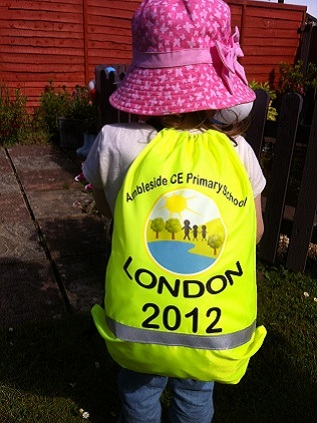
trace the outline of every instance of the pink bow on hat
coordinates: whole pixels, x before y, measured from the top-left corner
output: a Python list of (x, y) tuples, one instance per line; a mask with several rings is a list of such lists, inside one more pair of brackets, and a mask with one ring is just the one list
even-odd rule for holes
[(244, 68), (238, 61), (238, 57), (243, 57), (244, 55), (239, 43), (239, 31), (238, 27), (235, 27), (235, 32), (229, 39), (228, 46), (218, 41), (215, 41), (216, 46), (216, 50), (223, 65), (221, 72), (221, 76), (224, 82), (231, 94), (233, 94), (233, 89), (231, 79), (231, 74), (236, 73), (246, 86), (248, 84), (245, 73)]

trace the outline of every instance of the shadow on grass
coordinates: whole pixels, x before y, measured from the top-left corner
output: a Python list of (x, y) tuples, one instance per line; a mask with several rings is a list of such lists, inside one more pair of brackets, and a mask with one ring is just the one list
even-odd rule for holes
[(261, 349), (251, 360), (246, 375), (237, 386), (216, 385), (215, 394), (215, 414), (214, 423), (282, 423), (287, 422), (298, 423), (302, 422), (309, 423), (316, 422), (317, 386), (316, 381), (308, 369), (303, 368), (300, 357), (296, 357), (296, 353), (285, 340), (281, 339), (280, 334), (276, 333), (273, 328), (268, 327), (268, 334)]
[(117, 421), (119, 403), (116, 392), (116, 383), (118, 367), (107, 354), (104, 342), (98, 335), (86, 335), (90, 331), (91, 319), (89, 315), (74, 314), (66, 316), (59, 320), (12, 328), (1, 333), (2, 354), (1, 361), (1, 421), (8, 423), (19, 422), (75, 422), (84, 421), (79, 409), (89, 412), (89, 421), (96, 423)]
[(287, 422), (298, 423), (303, 422), (312, 423), (316, 421), (317, 387), (317, 365), (316, 360), (317, 340), (316, 319), (317, 305), (311, 294), (308, 298), (304, 295), (304, 291), (317, 292), (317, 280), (312, 279), (309, 275), (295, 274), (282, 267), (268, 266), (258, 272), (258, 324), (264, 324), (268, 333), (261, 350), (251, 360), (246, 375), (237, 386), (218, 385), (215, 392), (215, 398), (216, 412), (214, 422), (231, 423), (275, 423)]

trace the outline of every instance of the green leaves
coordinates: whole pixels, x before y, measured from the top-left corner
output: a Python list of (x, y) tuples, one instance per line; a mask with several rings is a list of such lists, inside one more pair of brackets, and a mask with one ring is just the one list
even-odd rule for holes
[(27, 97), (23, 95), (20, 89), (10, 89), (5, 83), (0, 83), (0, 145), (13, 144), (19, 140), (25, 133), (30, 124), (30, 118), (26, 106)]
[(306, 72), (303, 66), (303, 61), (299, 60), (294, 64), (292, 64), (281, 62), (279, 65), (279, 72), (280, 78), (278, 84), (278, 91), (282, 94), (290, 92), (296, 92), (303, 96), (310, 89), (317, 89), (317, 65), (309, 62)]

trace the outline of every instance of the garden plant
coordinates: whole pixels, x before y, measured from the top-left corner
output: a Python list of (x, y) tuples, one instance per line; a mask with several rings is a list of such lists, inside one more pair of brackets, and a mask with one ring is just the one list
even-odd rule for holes
[(25, 144), (30, 143), (46, 142), (48, 139), (48, 135), (44, 128), (32, 116), (26, 106), (27, 98), (23, 93), (21, 88), (12, 89), (8, 87), (8, 85), (0, 81), (0, 145), (4, 146), (19, 143)]
[(95, 99), (95, 90), (89, 91), (86, 86), (76, 85), (72, 92), (68, 91), (65, 86), (61, 87), (56, 87), (51, 79), (39, 97), (39, 105), (33, 109), (27, 108), (27, 96), (23, 93), (23, 89), (20, 87), (14, 89), (9, 87), (5, 82), (0, 82), (0, 145), (24, 144), (49, 142), (49, 141), (58, 143), (60, 135), (59, 122), (59, 118), (63, 117), (71, 119), (80, 119), (83, 123), (83, 128), (85, 133), (96, 134), (98, 125), (97, 118), (98, 117)]

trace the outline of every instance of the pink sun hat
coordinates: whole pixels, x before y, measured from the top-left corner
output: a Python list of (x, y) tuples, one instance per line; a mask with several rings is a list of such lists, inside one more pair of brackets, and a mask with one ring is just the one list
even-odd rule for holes
[(214, 109), (218, 110), (254, 101), (255, 95), (248, 85), (243, 66), (238, 62), (238, 58), (244, 56), (239, 44), (239, 32), (237, 27), (231, 36), (231, 15), (229, 6), (223, 0), (144, 0), (135, 12), (132, 21), (133, 49), (133, 61), (124, 79), (110, 98), (110, 102), (116, 109), (135, 114), (153, 116)]

